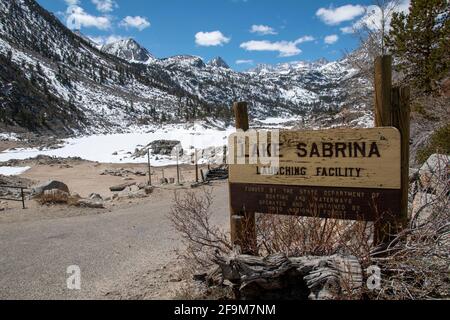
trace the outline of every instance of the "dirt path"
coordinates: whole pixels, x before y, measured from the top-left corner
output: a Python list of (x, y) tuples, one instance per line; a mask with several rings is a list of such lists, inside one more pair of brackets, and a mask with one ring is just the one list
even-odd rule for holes
[[(160, 299), (171, 298), (179, 285), (176, 272), (177, 264), (175, 250), (182, 248), (180, 240), (167, 221), (173, 190), (157, 190), (150, 198), (117, 204), (105, 210), (71, 209), (66, 207), (32, 208), (24, 212), (18, 209), (10, 209), (0, 214), (0, 244), (0, 299), (92, 299), (125, 298)], [(215, 200), (213, 210), (215, 223), (227, 227), (228, 221), (228, 204), (226, 183), (218, 183), (213, 186)], [(71, 265), (77, 265), (81, 268), (82, 286), (81, 291), (69, 291), (66, 287), (66, 268)], [(72, 188), (79, 193), (89, 193), (93, 187), (98, 191), (98, 186), (91, 186), (88, 182), (84, 187), (72, 183)], [(32, 171), (27, 174), (36, 177), (40, 171)], [(84, 175), (89, 175), (83, 170), (77, 170)]]

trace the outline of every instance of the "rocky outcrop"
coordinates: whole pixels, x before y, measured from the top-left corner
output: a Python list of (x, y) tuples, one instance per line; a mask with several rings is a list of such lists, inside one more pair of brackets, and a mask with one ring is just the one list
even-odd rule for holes
[(419, 176), (421, 185), (428, 193), (439, 195), (450, 192), (449, 186), (450, 184), (450, 156), (446, 155), (438, 154), (433, 154), (422, 166), (419, 171)]

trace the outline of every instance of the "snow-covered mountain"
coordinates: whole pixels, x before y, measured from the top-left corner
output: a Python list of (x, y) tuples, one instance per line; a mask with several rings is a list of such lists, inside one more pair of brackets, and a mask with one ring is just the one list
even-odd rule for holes
[(222, 58), (215, 58), (207, 64), (199, 57), (183, 55), (160, 59), (154, 58), (147, 50), (131, 39), (118, 41), (99, 48), (85, 37), (69, 30), (53, 15), (38, 5), (35, 0), (0, 0), (0, 103), (2, 108), (0, 115), (0, 128), (11, 131), (19, 128), (36, 131), (77, 132), (108, 132), (124, 130), (133, 125), (202, 119), (217, 123), (219, 119), (225, 124), (232, 118), (230, 107), (233, 101), (242, 100), (250, 102), (251, 117), (260, 119), (276, 116), (292, 116), (334, 111), (341, 109), (350, 101), (351, 89), (359, 80), (346, 61), (333, 62), (319, 61), (313, 63), (301, 62), (260, 67), (243, 73), (231, 70)]
[(208, 62), (208, 66), (220, 68), (230, 69), (229, 65), (220, 57), (217, 57)]
[(140, 46), (135, 40), (131, 39), (125, 39), (102, 46), (101, 49), (102, 51), (116, 56), (122, 59), (132, 63), (151, 63), (156, 59), (148, 51), (148, 50)]

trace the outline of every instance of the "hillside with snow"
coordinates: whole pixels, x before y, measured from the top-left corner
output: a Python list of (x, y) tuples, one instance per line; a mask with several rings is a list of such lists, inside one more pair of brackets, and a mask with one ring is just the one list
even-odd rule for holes
[(226, 127), (231, 119), (230, 105), (236, 100), (249, 101), (252, 118), (263, 119), (276, 117), (319, 116), (339, 113), (343, 108), (363, 110), (364, 104), (354, 104), (355, 97), (365, 93), (357, 91), (361, 86), (361, 80), (345, 59), (337, 62), (318, 61), (289, 63), (272, 66), (260, 66), (247, 72), (232, 71), (220, 56), (207, 63), (198, 57), (186, 55), (158, 59), (132, 39), (123, 40), (100, 47), (78, 32), (71, 32), (53, 15), (41, 7), (33, 0), (0, 0), (0, 55), (2, 71), (0, 75), (0, 127), (2, 131), (30, 131), (66, 135), (81, 133), (114, 133), (127, 131), (130, 126), (194, 121), (200, 119), (214, 126)]

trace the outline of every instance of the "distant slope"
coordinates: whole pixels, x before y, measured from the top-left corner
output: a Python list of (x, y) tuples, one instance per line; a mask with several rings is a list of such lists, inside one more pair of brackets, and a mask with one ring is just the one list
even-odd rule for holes
[[(6, 74), (0, 78), (0, 102), (4, 107), (0, 120), (0, 127), (4, 127), (43, 132), (52, 131), (58, 134), (90, 132), (111, 132), (125, 130), (134, 125), (175, 121), (208, 120), (222, 120), (224, 125), (231, 119), (230, 107), (233, 101), (244, 100), (250, 103), (251, 115), (256, 118), (305, 114), (317, 114), (341, 109), (350, 98), (348, 89), (357, 79), (345, 60), (337, 62), (298, 63), (261, 67), (245, 74), (231, 70), (223, 59), (217, 58), (206, 64), (198, 57), (183, 55), (158, 60), (133, 40), (124, 40), (107, 45), (100, 50), (90, 41), (66, 28), (55, 16), (41, 7), (33, 0), (0, 0), (0, 54)], [(14, 95), (7, 94), (12, 86)]]

